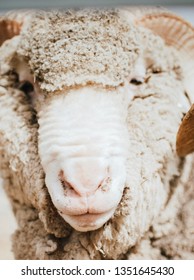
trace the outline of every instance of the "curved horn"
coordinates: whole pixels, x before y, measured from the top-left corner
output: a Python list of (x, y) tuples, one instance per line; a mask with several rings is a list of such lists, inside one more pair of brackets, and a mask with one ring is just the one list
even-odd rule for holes
[(10, 39), (14, 36), (19, 34), (20, 33), (21, 25), (14, 21), (8, 20), (3, 20), (5, 19), (1, 20), (0, 21), (0, 47), (4, 41), (8, 39)]
[(15, 36), (20, 34), (23, 24), (28, 20), (31, 15), (31, 11), (22, 11), (18, 12), (18, 11), (16, 12), (10, 12), (1, 17), (0, 18), (0, 47), (3, 43), (3, 42)]
[(180, 156), (185, 156), (190, 153), (193, 152), (194, 152), (194, 104), (193, 104), (188, 112), (185, 116), (179, 128), (177, 135), (176, 146), (177, 154)]

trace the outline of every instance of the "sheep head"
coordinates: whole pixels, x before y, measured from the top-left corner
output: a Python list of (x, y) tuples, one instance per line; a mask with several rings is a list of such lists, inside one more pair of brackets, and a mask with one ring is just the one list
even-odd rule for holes
[[(146, 231), (167, 201), (169, 192), (171, 176), (166, 176), (165, 171), (162, 178), (158, 175), (166, 162), (171, 162), (174, 155), (173, 140), (164, 141), (163, 150), (159, 156), (156, 149), (152, 151), (153, 131), (158, 128), (151, 120), (150, 108), (144, 107), (145, 118), (141, 118), (140, 111), (134, 113), (141, 108), (140, 103), (153, 96), (143, 83), (150, 83), (148, 87), (152, 85), (151, 66), (158, 72), (157, 55), (149, 52), (149, 39), (144, 36), (147, 32), (153, 36), (153, 42), (158, 48), (166, 45), (177, 46), (177, 42), (170, 41), (174, 34), (180, 32), (179, 41), (185, 40), (185, 25), (190, 32), (191, 27), (179, 19), (164, 13), (155, 13), (150, 15), (149, 9), (146, 13), (138, 13), (120, 10), (116, 12), (105, 12), (101, 11), (90, 13), (83, 11), (60, 13), (41, 13), (24, 25), (14, 58), (10, 62), (17, 73), (20, 85), (26, 81), (31, 84), (30, 97), (31, 104), (36, 109), (38, 122), (38, 143), (40, 160), (45, 173), (45, 182), (52, 201), (60, 215), (74, 228), (79, 231), (92, 231), (100, 228), (108, 221), (115, 216), (123, 217), (130, 216), (129, 226), (127, 230), (132, 237), (131, 246)], [(149, 132), (140, 132), (146, 118), (155, 127)], [(179, 124), (184, 108), (176, 114), (175, 128)], [(190, 93), (191, 79), (187, 78), (183, 88)], [(190, 57), (183, 65), (183, 73), (190, 67)], [(187, 54), (190, 49), (189, 44), (182, 51), (181, 46), (177, 47), (179, 51)], [(131, 182), (137, 174), (141, 179), (141, 184)], [(188, 109), (188, 102), (185, 97), (179, 97), (185, 104)], [(156, 164), (155, 154), (161, 159), (160, 163)], [(161, 132), (165, 131), (165, 127), (159, 126)], [(141, 222), (138, 218), (141, 212), (143, 216)], [(162, 141), (162, 137), (158, 137), (157, 141)], [(141, 232), (137, 237), (134, 232)], [(177, 76), (174, 80), (179, 84)], [(161, 59), (165, 60), (165, 53)], [(157, 109), (153, 111), (159, 115)], [(166, 34), (161, 34), (164, 29)], [(118, 204), (122, 210), (118, 210)], [(135, 120), (135, 113), (138, 121)]]
[[(37, 49), (32, 47), (27, 34), (23, 36), (22, 43), (17, 51), (18, 55), (12, 62), (18, 75), (20, 86), (27, 87), (31, 83), (31, 90), (32, 102), (38, 114), (39, 134), (39, 153), (42, 165), (45, 172), (45, 181), (52, 200), (59, 214), (71, 225), (76, 229), (82, 231), (96, 230), (112, 217), (121, 199), (126, 183), (126, 160), (128, 153), (128, 132), (126, 123), (128, 106), (134, 95), (134, 88), (128, 84), (130, 80), (140, 82), (144, 79), (145, 71), (143, 61), (135, 58), (137, 45), (133, 45), (128, 47), (124, 39), (124, 33), (120, 39), (121, 43), (126, 44), (127, 51), (135, 50), (127, 57), (125, 52), (121, 50), (121, 56), (119, 59), (123, 62), (126, 58), (133, 68), (127, 75), (126, 80), (121, 81), (122, 73), (111, 73), (112, 67), (118, 67), (118, 56), (111, 66), (111, 56), (107, 57), (108, 47), (112, 54), (117, 48), (112, 45), (118, 39), (112, 30), (107, 30), (105, 36), (103, 24), (109, 28), (108, 20), (112, 19), (115, 28), (124, 30), (129, 40), (133, 40), (128, 33), (128, 23), (115, 27), (118, 19), (116, 15), (98, 11), (89, 17), (94, 19), (91, 22), (93, 30), (88, 32), (84, 31), (88, 36), (101, 29), (102, 40), (106, 41), (106, 36), (110, 38), (112, 44), (104, 42), (105, 51), (100, 50), (101, 43), (98, 38), (96, 45), (87, 38), (89, 46), (82, 44), (80, 52), (78, 46), (83, 36), (80, 31), (77, 40), (69, 45), (65, 41), (65, 37), (53, 46), (55, 55), (52, 59), (51, 72), (57, 71), (68, 64), (69, 57), (73, 60), (69, 64), (75, 63), (76, 59), (80, 61), (80, 65), (76, 65), (77, 71), (73, 78), (69, 70), (63, 69), (60, 74), (55, 72), (55, 79), (50, 83), (47, 73), (40, 84), (41, 71), (45, 66), (45, 61), (51, 59), (47, 57), (40, 58), (40, 68), (35, 70), (33, 63), (37, 56), (30, 51)], [(76, 16), (66, 12), (67, 19), (64, 23), (64, 15), (51, 13), (47, 15), (49, 20), (53, 22), (53, 17), (61, 24), (63, 31), (68, 34), (71, 30), (70, 41), (74, 39), (76, 29), (81, 23), (81, 18), (87, 16), (81, 13)], [(35, 27), (35, 21), (30, 24), (29, 31), (35, 29), (33, 40), (40, 36), (41, 33), (48, 29), (48, 25), (41, 30), (41, 22), (45, 25), (45, 19), (41, 13), (38, 22), (40, 23), (39, 28)], [(91, 64), (93, 68), (103, 54), (106, 61), (89, 73), (82, 70)], [(67, 55), (63, 54), (62, 61), (58, 68), (60, 52), (64, 47), (67, 51)], [(88, 49), (96, 49), (96, 53), (89, 61), (88, 57)], [(56, 34), (44, 47), (50, 49)], [(25, 63), (31, 57), (32, 69)], [(103, 75), (95, 74), (101, 71), (102, 66), (108, 70), (103, 70)], [(71, 20), (77, 20), (73, 30)], [(79, 54), (73, 54), (68, 49), (69, 47)], [(32, 74), (37, 72), (36, 83)], [(63, 77), (65, 70), (70, 76)], [(56, 84), (57, 76), (62, 79)], [(27, 52), (30, 53), (26, 60)], [(85, 56), (83, 60), (80, 56)], [(60, 20), (56, 19), (59, 15)]]

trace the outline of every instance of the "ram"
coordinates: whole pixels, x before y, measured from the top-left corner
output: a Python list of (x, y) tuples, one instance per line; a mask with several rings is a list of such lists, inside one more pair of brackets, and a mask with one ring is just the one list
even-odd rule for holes
[(0, 23), (0, 59), (1, 63), (0, 76), (0, 167), (5, 189), (10, 199), (18, 224), (18, 228), (13, 237), (13, 251), (17, 259), (116, 259), (153, 258), (157, 259), (194, 258), (194, 224), (192, 216), (194, 207), (193, 188), (188, 182), (192, 167), (192, 156), (184, 157), (187, 153), (193, 151), (192, 138), (186, 131), (192, 130), (192, 108), (184, 120), (178, 134), (176, 151), (176, 135), (183, 118), (193, 102), (194, 95), (194, 29), (188, 23), (166, 11), (158, 9), (95, 9), (9, 13), (2, 17)]

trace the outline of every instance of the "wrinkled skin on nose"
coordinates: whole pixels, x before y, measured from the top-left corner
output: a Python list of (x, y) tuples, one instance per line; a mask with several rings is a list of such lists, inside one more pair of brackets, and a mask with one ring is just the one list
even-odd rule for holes
[(128, 146), (128, 133), (126, 124), (127, 104), (125, 91), (108, 91), (91, 88), (90, 87), (77, 90), (72, 90), (63, 95), (54, 96), (41, 110), (39, 114), (39, 152), (41, 160), (45, 173), (45, 181), (53, 203), (59, 213), (64, 219), (68, 223), (75, 229), (79, 231), (87, 231), (94, 230), (100, 227), (112, 217), (121, 199), (125, 185), (126, 179), (126, 158)]

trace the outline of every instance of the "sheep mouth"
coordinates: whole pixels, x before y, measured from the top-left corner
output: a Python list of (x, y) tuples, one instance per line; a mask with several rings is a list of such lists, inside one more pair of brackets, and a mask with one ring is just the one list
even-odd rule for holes
[(111, 210), (105, 212), (95, 213), (90, 213), (88, 212), (83, 214), (75, 215), (68, 215), (61, 213), (60, 214), (69, 224), (77, 230), (80, 231), (90, 231), (95, 230), (99, 228), (105, 223), (113, 216), (115, 209), (111, 209)]

